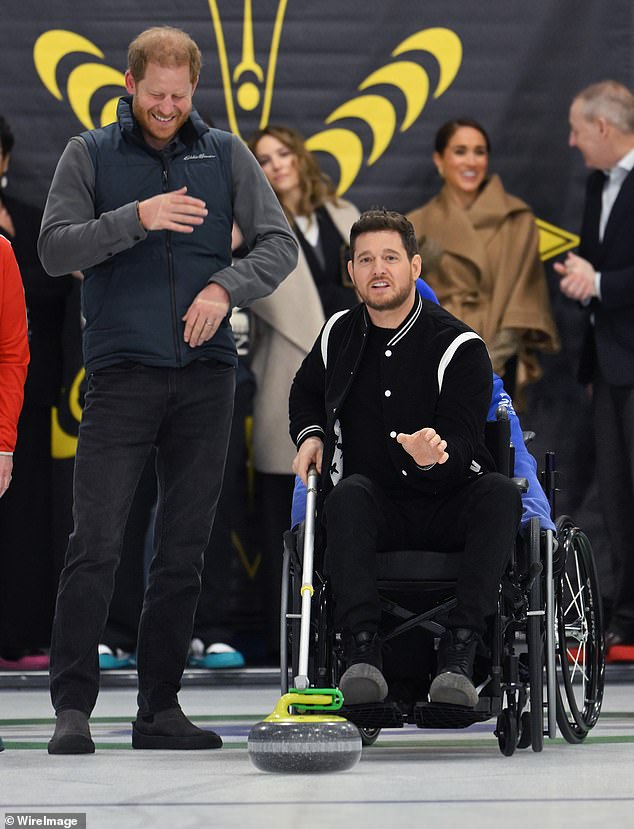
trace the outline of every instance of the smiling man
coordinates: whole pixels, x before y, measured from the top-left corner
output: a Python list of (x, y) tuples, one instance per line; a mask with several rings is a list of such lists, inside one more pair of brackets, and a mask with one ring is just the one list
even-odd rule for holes
[(309, 465), (314, 462), (321, 474), (327, 559), (335, 603), (336, 622), (349, 642), (348, 666), (339, 683), (348, 704), (382, 701), (389, 691), (383, 674), (379, 627), (380, 607), (376, 584), (375, 552), (393, 549), (434, 549), (462, 556), (456, 604), (440, 644), (437, 675), (429, 691), (432, 702), (475, 706), (479, 697), (472, 681), (474, 658), (489, 617), (495, 612), (500, 580), (519, 526), (521, 507), (519, 491), (507, 477), (497, 473), (484, 443), (484, 429), (491, 395), (492, 369), (485, 345), (475, 332), (431, 301), (421, 299), (415, 287), (422, 265), (412, 224), (398, 213), (377, 210), (364, 213), (351, 229), (349, 274), (363, 303), (330, 319), (297, 373), (290, 395), (290, 432), (298, 448), (293, 468), (305, 482)]
[[(185, 32), (169, 27), (155, 27), (140, 34), (129, 46), (125, 96), (119, 101), (117, 123), (71, 138), (58, 164), (47, 201), (38, 248), (44, 266), (52, 276), (83, 270), (84, 356), (88, 383), (76, 457), (74, 487), (74, 527), (60, 580), (51, 649), (51, 694), (57, 717), (55, 733), (47, 748), (52, 755), (94, 752), (88, 721), (100, 687), (97, 650), (106, 621), (127, 517), (145, 463), (156, 445), (159, 499), (154, 537), (155, 555), (151, 565), (138, 636), (138, 715), (133, 727), (133, 747), (151, 749), (218, 748), (223, 743), (215, 733), (195, 727), (180, 710), (177, 697), (189, 647), (205, 548), (208, 544), (221, 485), (231, 422), (237, 355), (229, 321), (230, 309), (269, 294), (296, 265), (297, 245), (278, 202), (255, 158), (237, 137), (208, 127), (191, 107), (202, 63), (199, 48)], [(233, 221), (240, 227), (250, 254), (232, 266), (231, 238)]]

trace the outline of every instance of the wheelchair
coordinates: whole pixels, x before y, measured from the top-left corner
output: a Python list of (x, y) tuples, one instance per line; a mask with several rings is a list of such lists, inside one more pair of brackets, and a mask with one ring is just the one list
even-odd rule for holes
[[(547, 451), (540, 479), (557, 531), (541, 530), (538, 517), (532, 517), (517, 541), (499, 589), (497, 612), (490, 621), (485, 651), (476, 658), (474, 678), (480, 696), (475, 708), (427, 702), (427, 693), (436, 670), (435, 652), (448, 612), (455, 606), (454, 587), (457, 577), (457, 557), (443, 552), (401, 550), (378, 554), (378, 581), (382, 610), (380, 633), (383, 643), (384, 673), (390, 690), (385, 702), (345, 706), (340, 712), (358, 727), (364, 746), (373, 745), (383, 728), (400, 728), (409, 723), (421, 728), (456, 729), (494, 719), (498, 745), (503, 755), (511, 756), (517, 748), (542, 751), (545, 736), (553, 740), (559, 731), (568, 743), (582, 743), (599, 718), (604, 690), (605, 657), (601, 600), (593, 554), (588, 538), (567, 515), (554, 519), (558, 477), (554, 453)], [(290, 683), (302, 689), (336, 687), (346, 667), (346, 644), (343, 632), (335, 628), (332, 595), (322, 553), (314, 550), (317, 473), (313, 471), (306, 502), (306, 520), (284, 535), (280, 631), (281, 693), (288, 693)], [(498, 420), (487, 424), (486, 441), (499, 469), (512, 475), (513, 456), (508, 415), (498, 409)], [(312, 572), (311, 597), (308, 614), (302, 600), (307, 561)], [(529, 488), (526, 480), (513, 478), (523, 493)]]

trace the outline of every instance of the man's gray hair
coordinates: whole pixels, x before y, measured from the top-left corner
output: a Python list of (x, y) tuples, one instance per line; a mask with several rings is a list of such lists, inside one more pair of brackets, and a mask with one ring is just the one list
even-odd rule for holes
[(593, 121), (600, 117), (604, 118), (624, 134), (634, 133), (634, 96), (627, 87), (613, 80), (606, 80), (589, 86), (577, 94), (575, 101), (581, 101), (583, 114), (586, 120)]

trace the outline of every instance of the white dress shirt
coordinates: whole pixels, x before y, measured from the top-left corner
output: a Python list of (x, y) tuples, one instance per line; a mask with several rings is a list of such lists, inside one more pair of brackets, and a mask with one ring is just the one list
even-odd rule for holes
[[(599, 238), (602, 242), (605, 230), (611, 211), (625, 179), (634, 167), (634, 147), (610, 170), (604, 171), (607, 177), (602, 192), (602, 204), (599, 228)], [(595, 284), (597, 297), (601, 300), (601, 272), (595, 272)]]
[(625, 179), (631, 171), (634, 166), (634, 147), (610, 170), (606, 172), (607, 178), (604, 184), (602, 195), (602, 205), (599, 230), (599, 237), (602, 241), (608, 219), (621, 187)]

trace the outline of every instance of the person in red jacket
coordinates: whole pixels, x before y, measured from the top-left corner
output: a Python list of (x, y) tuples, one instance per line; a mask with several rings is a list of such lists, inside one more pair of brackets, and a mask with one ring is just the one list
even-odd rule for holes
[[(17, 435), (17, 425), (23, 401), (23, 392), (29, 359), (26, 308), (22, 281), (11, 243), (0, 234), (0, 498), (4, 495), (10, 483), (13, 464), (13, 456)], [(0, 752), (4, 749), (1, 737), (0, 739)]]
[(24, 387), (29, 359), (26, 310), (23, 285), (16, 259), (9, 241), (0, 234), (0, 497), (5, 493), (10, 483), (13, 464), (13, 452), (16, 442), (18, 421), (23, 401)]

